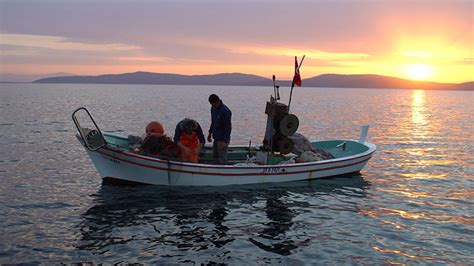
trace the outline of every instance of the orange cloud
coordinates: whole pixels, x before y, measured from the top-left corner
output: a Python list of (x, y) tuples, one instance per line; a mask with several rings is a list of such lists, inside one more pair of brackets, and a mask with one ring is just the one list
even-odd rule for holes
[(130, 51), (139, 50), (140, 48), (136, 46), (123, 44), (109, 43), (102, 44), (92, 43), (77, 42), (69, 41), (63, 37), (40, 35), (16, 34), (0, 33), (0, 45), (7, 45), (27, 47), (41, 48), (45, 48), (55, 50), (87, 51), (103, 52), (112, 51)]

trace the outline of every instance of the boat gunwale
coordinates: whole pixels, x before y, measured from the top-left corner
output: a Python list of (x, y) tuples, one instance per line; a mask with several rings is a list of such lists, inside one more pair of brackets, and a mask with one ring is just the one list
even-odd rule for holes
[[(196, 163), (182, 162), (151, 157), (130, 152), (128, 152), (113, 148), (108, 145), (103, 147), (96, 151), (103, 154), (100, 150), (104, 149), (109, 151), (118, 153), (122, 155), (143, 160), (178, 166), (181, 166), (193, 168), (221, 169), (252, 169), (275, 168), (279, 168), (283, 167), (287, 168), (302, 167), (320, 165), (328, 164), (333, 163), (337, 163), (357, 159), (369, 155), (369, 160), (376, 149), (376, 145), (368, 142), (360, 143), (355, 140), (340, 139), (343, 141), (352, 141), (368, 147), (368, 150), (364, 152), (349, 156), (313, 162), (298, 163), (292, 164), (263, 165), (250, 165), (246, 166), (238, 165), (222, 165), (206, 164)], [(108, 153), (103, 155), (109, 155)], [(241, 147), (239, 146), (233, 146), (236, 147)]]

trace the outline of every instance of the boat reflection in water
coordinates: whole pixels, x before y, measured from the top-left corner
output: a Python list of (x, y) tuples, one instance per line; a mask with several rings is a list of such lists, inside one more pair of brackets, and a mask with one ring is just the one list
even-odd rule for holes
[[(223, 260), (229, 262), (228, 257), (235, 258), (242, 254), (262, 253), (266, 254), (289, 255), (296, 250), (319, 240), (304, 232), (315, 228), (304, 228), (309, 225), (302, 222), (302, 217), (295, 223), (295, 218), (313, 212), (318, 216), (318, 212), (327, 208), (327, 196), (339, 195), (345, 197), (365, 197), (365, 189), (370, 185), (359, 174), (349, 177), (306, 181), (275, 184), (229, 187), (171, 188), (152, 186), (138, 186), (134, 187), (107, 185), (102, 185), (98, 193), (92, 196), (94, 205), (82, 215), (83, 219), (78, 226), (82, 236), (76, 248), (101, 256), (123, 256), (125, 260), (130, 257), (139, 257), (141, 261), (180, 262), (197, 262)], [(356, 204), (350, 204), (348, 211), (359, 212)], [(259, 247), (258, 253), (254, 247)]]
[(282, 255), (287, 255), (291, 254), (291, 251), (297, 248), (295, 240), (285, 238), (285, 233), (289, 230), (293, 224), (292, 220), (294, 217), (294, 212), (280, 199), (289, 196), (285, 191), (280, 191), (271, 195), (267, 199), (266, 197), (265, 212), (269, 221), (264, 223), (265, 227), (259, 234), (258, 237), (249, 238), (249, 241), (261, 249), (269, 252), (273, 252)]

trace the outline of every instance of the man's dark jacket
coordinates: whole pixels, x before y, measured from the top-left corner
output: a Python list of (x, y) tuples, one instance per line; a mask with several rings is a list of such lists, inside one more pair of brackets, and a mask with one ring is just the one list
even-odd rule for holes
[(211, 132), (215, 141), (223, 141), (230, 144), (230, 137), (232, 128), (231, 123), (231, 119), (232, 113), (228, 107), (221, 102), (220, 106), (217, 108), (211, 107), (211, 125), (209, 131), (210, 134)]

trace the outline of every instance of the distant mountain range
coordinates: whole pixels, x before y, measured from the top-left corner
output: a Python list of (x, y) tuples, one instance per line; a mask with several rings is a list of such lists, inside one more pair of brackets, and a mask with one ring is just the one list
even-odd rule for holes
[[(225, 73), (210, 75), (185, 75), (164, 73), (134, 72), (136, 73), (113, 74), (94, 76), (61, 76), (44, 78), (33, 81), (36, 83), (70, 83), (93, 84), (157, 84), (180, 85), (223, 85), (246, 86), (272, 86), (272, 80), (261, 76), (238, 73)], [(474, 90), (474, 82), (469, 82), (457, 84), (451, 83), (442, 83), (423, 81), (416, 81), (386, 76), (365, 74), (352, 75), (330, 74), (325, 74), (302, 80), (304, 87), (328, 87), (351, 88), (386, 88), (409, 89), (461, 90)], [(277, 82), (279, 86), (290, 86), (292, 81), (286, 80), (282, 80)]]
[(47, 77), (68, 76), (73, 76), (75, 75), (70, 73), (58, 72), (60, 73), (41, 74), (43, 75), (38, 74), (26, 75), (17, 74), (9, 73), (0, 73), (0, 83), (30, 83), (35, 80), (41, 79)]
[(73, 83), (96, 84), (148, 84), (193, 85), (225, 85), (248, 86), (256, 86), (272, 84), (272, 80), (255, 75), (236, 73), (226, 73), (210, 75), (185, 75), (165, 73), (135, 72), (136, 73), (112, 74), (93, 76), (64, 76), (44, 78), (34, 81), (34, 83)]
[(326, 74), (303, 80), (305, 86), (318, 87), (328, 87), (351, 88), (386, 88), (409, 89), (424, 89), (447, 90), (474, 90), (474, 81), (456, 84), (454, 83), (443, 83), (424, 81), (417, 81), (398, 78), (386, 76), (366, 74), (352, 75)]

